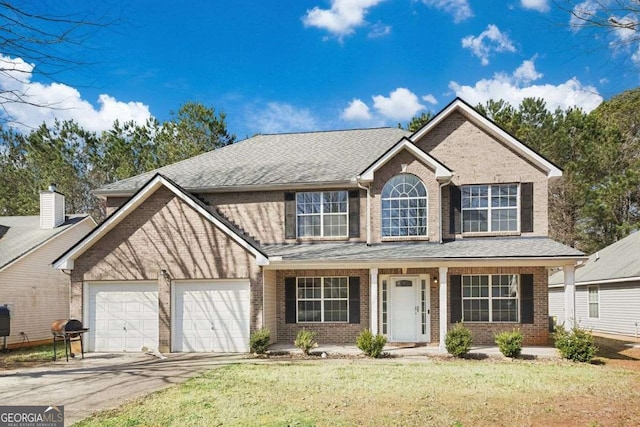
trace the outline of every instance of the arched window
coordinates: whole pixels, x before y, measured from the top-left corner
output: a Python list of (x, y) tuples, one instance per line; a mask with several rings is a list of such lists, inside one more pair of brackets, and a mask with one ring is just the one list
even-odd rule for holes
[(408, 236), (427, 236), (427, 191), (425, 186), (419, 178), (411, 174), (399, 174), (390, 179), (383, 188), (382, 193), (382, 237)]

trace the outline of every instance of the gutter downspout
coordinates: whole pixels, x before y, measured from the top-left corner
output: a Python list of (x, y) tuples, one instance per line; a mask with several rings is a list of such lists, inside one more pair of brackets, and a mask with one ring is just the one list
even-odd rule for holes
[(366, 245), (369, 246), (371, 245), (371, 214), (370, 209), (371, 211), (370, 204), (370, 186), (363, 186), (360, 181), (360, 175), (356, 176), (356, 181), (358, 188), (366, 190)]
[(450, 184), (451, 180), (452, 179), (449, 179), (445, 182), (443, 182), (439, 184), (439, 202), (438, 217), (439, 243), (443, 245), (443, 236), (442, 215), (443, 217), (442, 210), (442, 189), (449, 184)]

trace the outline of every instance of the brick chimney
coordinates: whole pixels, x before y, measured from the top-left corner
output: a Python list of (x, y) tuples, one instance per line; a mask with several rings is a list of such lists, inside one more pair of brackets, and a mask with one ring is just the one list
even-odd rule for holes
[(43, 229), (52, 229), (60, 225), (65, 222), (65, 199), (62, 193), (57, 192), (56, 184), (51, 183), (48, 189), (40, 192), (40, 227)]

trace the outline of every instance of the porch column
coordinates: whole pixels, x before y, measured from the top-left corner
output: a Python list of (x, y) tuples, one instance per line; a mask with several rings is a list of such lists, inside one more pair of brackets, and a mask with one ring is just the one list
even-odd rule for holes
[(564, 301), (565, 317), (564, 322), (565, 328), (570, 329), (576, 326), (575, 307), (575, 265), (567, 265), (563, 267), (564, 279)]
[(448, 267), (439, 267), (439, 342), (439, 351), (442, 353), (446, 353), (445, 342), (448, 326), (448, 316), (447, 293), (447, 279)]
[(375, 335), (378, 334), (378, 268), (370, 268), (370, 329), (371, 333)]

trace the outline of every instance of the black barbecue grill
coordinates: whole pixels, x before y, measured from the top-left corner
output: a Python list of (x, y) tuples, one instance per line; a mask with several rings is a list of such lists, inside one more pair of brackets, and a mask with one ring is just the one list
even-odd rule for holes
[(54, 321), (51, 327), (51, 331), (53, 336), (53, 360), (55, 361), (57, 356), (56, 351), (56, 342), (64, 342), (66, 359), (68, 362), (70, 354), (72, 358), (76, 356), (71, 350), (71, 342), (80, 341), (80, 346), (82, 357), (84, 360), (83, 334), (89, 331), (89, 328), (84, 328), (81, 321), (74, 319), (62, 319)]

